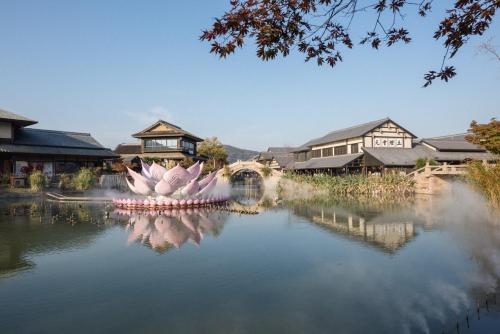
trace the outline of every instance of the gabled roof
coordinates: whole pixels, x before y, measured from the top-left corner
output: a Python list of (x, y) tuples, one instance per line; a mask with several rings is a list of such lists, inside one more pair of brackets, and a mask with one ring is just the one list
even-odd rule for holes
[[(191, 133), (175, 125), (165, 121), (159, 120), (147, 128), (139, 132), (131, 135), (136, 138), (161, 137), (177, 137), (181, 136), (188, 137), (198, 142), (204, 141), (202, 139)], [(161, 128), (161, 130), (152, 131), (156, 128)]]
[(33, 120), (17, 114), (1, 109), (0, 110), (0, 121), (4, 121), (16, 124), (22, 126), (27, 126), (32, 125), (38, 123), (37, 121)]
[(69, 132), (49, 130), (20, 128), (16, 130), (13, 142), (6, 144), (0, 144), (0, 152), (9, 153), (34, 154), (65, 155), (90, 156), (109, 158), (119, 157), (110, 150), (105, 148), (88, 133)]
[(302, 146), (313, 146), (325, 144), (338, 141), (362, 136), (368, 133), (378, 127), (388, 122), (394, 123), (396, 125), (407, 132), (416, 139), (416, 136), (398, 124), (387, 117), (382, 119), (346, 128), (338, 130), (333, 131), (322, 137), (310, 141)]
[(424, 138), (420, 141), (440, 151), (464, 151), (475, 152), (473, 151), (481, 152), (485, 152), (486, 149), (478, 145), (473, 144), (469, 142), (465, 139), (466, 134), (457, 134), (453, 135), (443, 136), (440, 137)]

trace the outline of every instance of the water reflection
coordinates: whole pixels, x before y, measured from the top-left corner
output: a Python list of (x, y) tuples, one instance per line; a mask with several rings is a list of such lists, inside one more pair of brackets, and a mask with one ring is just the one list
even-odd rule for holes
[[(101, 205), (60, 204), (41, 201), (0, 206), (0, 295), (0, 321), (3, 333), (32, 332), (153, 332), (165, 327), (172, 333), (221, 333), (232, 332), (255, 333), (281, 332), (294, 333), (455, 333), (458, 321), (461, 333), (498, 333), (500, 308), (494, 302), (494, 294), (499, 298), (500, 266), (500, 228), (480, 203), (481, 198), (462, 196), (446, 198), (413, 198), (391, 202), (371, 202), (324, 199), (314, 201), (272, 202), (272, 210), (264, 210), (258, 215), (245, 215), (200, 209), (160, 212), (117, 210), (106, 219), (105, 212), (111, 208)], [(201, 244), (200, 251), (193, 252), (190, 244)], [(126, 247), (127, 241), (148, 247)], [(467, 330), (465, 318), (468, 313), (471, 328)], [(481, 321), (477, 320), (476, 308), (479, 303)], [(168, 252), (166, 256), (157, 256), (150, 249), (160, 253)], [(486, 295), (491, 303), (486, 307)]]
[(227, 213), (202, 208), (196, 209), (156, 211), (144, 211), (126, 210), (118, 209), (113, 212), (120, 221), (122, 216), (128, 218), (125, 229), (128, 233), (128, 243), (139, 242), (146, 245), (159, 252), (165, 252), (173, 247), (179, 248), (189, 240), (194, 244), (199, 245), (205, 234), (206, 235), (218, 236), (221, 232), (228, 215)]
[(259, 203), (263, 197), (264, 193), (264, 187), (260, 180), (250, 179), (246, 179), (242, 181), (233, 181), (231, 189), (231, 196), (232, 200), (240, 204), (250, 206)]
[[(0, 203), (0, 276), (15, 273), (22, 270), (32, 269), (35, 265), (30, 258), (37, 254), (47, 254), (58, 251), (84, 247), (88, 247), (103, 230), (98, 225), (104, 221), (104, 206), (96, 204), (88, 205), (64, 203), (57, 203), (41, 200), (27, 201)], [(78, 224), (83, 222), (94, 224)]]
[(361, 213), (357, 214), (340, 207), (329, 207), (307, 203), (296, 203), (288, 206), (293, 213), (314, 223), (329, 231), (342, 236), (369, 244), (388, 252), (394, 252), (411, 240), (416, 236), (414, 223), (408, 216), (384, 213), (377, 214), (371, 213)]

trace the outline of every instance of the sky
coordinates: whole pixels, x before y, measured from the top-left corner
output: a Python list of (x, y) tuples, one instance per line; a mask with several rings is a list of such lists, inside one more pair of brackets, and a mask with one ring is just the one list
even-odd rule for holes
[[(269, 146), (296, 146), (334, 130), (382, 118), (389, 117), (418, 136), (425, 137), (465, 132), (473, 119), (483, 123), (500, 115), (500, 63), (478, 53), (477, 44), (492, 37), (494, 44), (500, 44), (500, 27), (498, 17), (484, 37), (472, 39), (449, 63), (457, 68), (458, 75), (448, 83), (436, 82), (429, 88), (422, 88), (423, 76), (428, 70), (439, 68), (444, 51), (440, 42), (431, 38), (450, 1), (438, 1), (430, 16), (424, 19), (414, 15), (407, 15), (403, 24), (411, 31), (412, 43), (379, 50), (357, 45), (344, 53), (344, 61), (333, 69), (304, 62), (303, 56), (294, 52), (288, 57), (265, 63), (257, 58), (252, 42), (224, 61), (209, 53), (210, 44), (199, 41), (200, 33), (229, 7), (229, 0), (138, 1), (110, 0), (32, 0), (0, 1), (0, 108), (38, 120), (37, 128), (89, 132), (106, 147), (114, 148), (118, 143), (135, 142), (131, 135), (160, 119), (171, 122), (203, 138), (216, 136), (224, 143), (247, 149), (264, 150)], [(353, 36), (355, 40), (373, 26), (373, 18), (366, 14), (353, 21)]]

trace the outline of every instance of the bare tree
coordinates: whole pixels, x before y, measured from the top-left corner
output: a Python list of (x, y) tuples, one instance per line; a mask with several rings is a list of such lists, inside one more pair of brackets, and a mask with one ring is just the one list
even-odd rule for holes
[(491, 56), (493, 60), (495, 60), (500, 61), (500, 54), (498, 50), (497, 52), (497, 45), (493, 44), (493, 39), (492, 37), (487, 40), (487, 41), (480, 43), (477, 47), (478, 51), (482, 54)]

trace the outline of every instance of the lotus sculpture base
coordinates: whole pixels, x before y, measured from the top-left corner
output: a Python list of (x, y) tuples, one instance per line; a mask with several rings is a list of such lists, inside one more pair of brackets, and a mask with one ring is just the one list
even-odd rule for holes
[(205, 207), (203, 206), (221, 205), (229, 200), (229, 197), (219, 196), (212, 197), (191, 199), (183, 199), (161, 198), (141, 199), (129, 198), (113, 199), (113, 204), (117, 207), (121, 208), (142, 209), (151, 209), (162, 210), (186, 208)]

